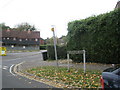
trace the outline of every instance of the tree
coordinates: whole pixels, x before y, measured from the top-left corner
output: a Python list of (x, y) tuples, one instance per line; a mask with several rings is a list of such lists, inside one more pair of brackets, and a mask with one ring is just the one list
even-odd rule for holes
[(62, 36), (59, 38), (58, 38), (57, 42), (58, 40), (58, 45), (66, 45), (67, 41), (67, 37), (66, 36)]
[(0, 27), (2, 28), (2, 30), (12, 29), (10, 27), (5, 25), (5, 23), (0, 23)]
[[(53, 45), (54, 44), (53, 39), (53, 37), (49, 38), (48, 37), (45, 41), (47, 45)], [(57, 37), (55, 37), (56, 41), (57, 46), (59, 43), (59, 38)]]
[(26, 23), (22, 23), (15, 26), (16, 31), (17, 30), (24, 31), (28, 31), (28, 30), (32, 31), (36, 30), (35, 26), (33, 25), (28, 24), (30, 23), (24, 22)]

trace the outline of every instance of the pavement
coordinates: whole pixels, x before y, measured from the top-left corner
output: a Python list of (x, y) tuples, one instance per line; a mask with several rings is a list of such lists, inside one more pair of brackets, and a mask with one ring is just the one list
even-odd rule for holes
[[(31, 68), (43, 66), (57, 66), (56, 61), (42, 61), (36, 60), (34, 61), (33, 59), (32, 61), (28, 61), (24, 62), (20, 65), (20, 71), (24, 71)], [(99, 64), (93, 63), (89, 64), (91, 63), (86, 63), (86, 69), (89, 70), (98, 70), (102, 71), (112, 66), (111, 64), (107, 65), (109, 64)], [(72, 68), (76, 68), (76, 69), (85, 67), (83, 65), (83, 63), (70, 63), (70, 67)], [(68, 67), (67, 60), (62, 61), (61, 59), (59, 62), (58, 60), (58, 65), (61, 67)]]

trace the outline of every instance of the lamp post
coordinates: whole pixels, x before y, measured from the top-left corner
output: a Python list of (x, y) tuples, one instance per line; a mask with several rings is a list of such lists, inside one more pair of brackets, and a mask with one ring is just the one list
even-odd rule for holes
[(57, 65), (58, 68), (58, 61), (57, 56), (56, 43), (55, 34), (54, 30), (54, 26), (53, 24), (51, 30), (53, 33), (53, 38), (54, 44), (55, 56), (56, 61)]

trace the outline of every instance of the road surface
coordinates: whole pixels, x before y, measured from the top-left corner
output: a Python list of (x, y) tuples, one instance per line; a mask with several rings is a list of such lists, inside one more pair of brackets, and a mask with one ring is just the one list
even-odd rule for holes
[(41, 82), (41, 83), (36, 81), (30, 80), (24, 77), (22, 77), (18, 75), (15, 74), (12, 70), (14, 65), (15, 65), (24, 61), (29, 61), (38, 60), (42, 61), (42, 59), (41, 52), (25, 52), (23, 53), (8, 53), (7, 56), (2, 56), (2, 88), (53, 88), (53, 87), (48, 85)]

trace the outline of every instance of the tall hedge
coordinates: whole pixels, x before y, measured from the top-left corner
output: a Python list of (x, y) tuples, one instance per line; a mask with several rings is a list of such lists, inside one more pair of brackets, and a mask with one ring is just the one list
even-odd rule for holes
[(46, 47), (48, 46), (44, 45), (40, 45), (40, 50), (46, 50)]
[[(66, 59), (67, 57), (67, 53), (66, 46), (57, 46), (59, 45), (56, 46), (57, 50), (57, 55), (58, 59)], [(55, 60), (54, 46), (55, 45), (48, 45), (47, 47), (47, 51), (48, 59)]]
[[(120, 19), (120, 9), (118, 9), (113, 11), (112, 11), (108, 13), (99, 15), (98, 16), (94, 16), (84, 19), (80, 20), (76, 20), (68, 23), (68, 36), (67, 34), (68, 40), (68, 45), (67, 43), (68, 50), (81, 50), (85, 49), (86, 51), (87, 57), (87, 61), (89, 62), (106, 63), (120, 63), (120, 57), (119, 59), (120, 51), (120, 25), (119, 27)], [(82, 59), (80, 55), (72, 55), (71, 58), (75, 61), (81, 61)]]

